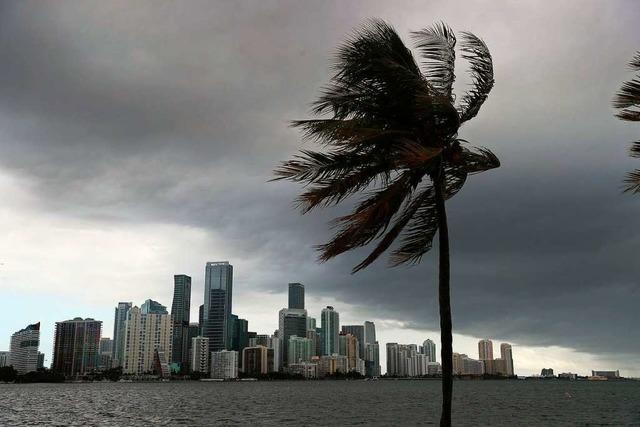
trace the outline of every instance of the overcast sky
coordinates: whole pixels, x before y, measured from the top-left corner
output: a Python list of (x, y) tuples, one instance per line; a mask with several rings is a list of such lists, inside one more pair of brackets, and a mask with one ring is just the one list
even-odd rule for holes
[[(363, 251), (319, 265), (312, 247), (330, 237), (326, 223), (339, 209), (301, 217), (291, 203), (300, 188), (288, 183), (267, 183), (273, 168), (300, 148), (299, 134), (286, 126), (289, 120), (308, 117), (309, 106), (330, 76), (331, 55), (352, 29), (373, 16), (390, 21), (408, 43), (409, 33), (443, 19), (457, 31), (471, 31), (486, 40), (494, 59), (496, 86), (478, 116), (461, 130), (461, 137), (493, 150), (501, 158), (502, 168), (474, 177), (449, 205), (452, 246), (454, 350), (477, 357), (477, 338), (513, 343), (516, 373), (528, 375), (546, 367), (586, 374), (592, 369), (620, 369), (623, 375), (640, 377), (640, 263), (640, 198), (619, 193), (624, 173), (638, 164), (627, 157), (628, 142), (638, 138), (640, 127), (614, 119), (610, 100), (623, 81), (633, 77), (625, 65), (640, 48), (640, 4), (635, 1), (558, 1), (553, 3), (488, 1), (462, 2), (420, 0), (413, 2), (364, 1), (120, 2), (0, 2), (0, 350), (8, 349), (10, 334), (32, 322), (42, 321), (42, 346), (49, 364), (54, 321), (90, 316), (103, 321), (103, 336), (112, 336), (113, 308), (119, 300), (140, 303), (151, 297), (170, 307), (174, 273), (193, 276), (192, 319), (202, 299), (205, 261), (229, 260), (234, 266), (234, 312), (249, 320), (249, 330), (270, 334), (277, 326), (277, 311), (286, 304), (286, 284), (294, 280), (306, 284), (310, 314), (317, 317), (323, 305), (334, 304), (344, 323), (375, 320), (382, 348), (386, 342), (418, 343), (429, 337), (439, 342), (435, 251), (418, 266), (387, 269), (384, 260), (354, 276), (349, 274)], [(458, 61), (457, 93), (465, 89), (465, 62)]]

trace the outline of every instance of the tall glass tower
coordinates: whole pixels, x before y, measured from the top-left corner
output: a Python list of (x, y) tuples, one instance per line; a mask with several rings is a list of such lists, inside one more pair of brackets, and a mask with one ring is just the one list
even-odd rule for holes
[(173, 326), (172, 349), (171, 362), (177, 363), (182, 367), (188, 366), (188, 360), (189, 346), (188, 335), (190, 316), (191, 277), (182, 274), (174, 276), (174, 290), (171, 314)]
[(226, 261), (222, 262), (207, 262), (205, 269), (204, 302), (203, 317), (203, 336), (209, 338), (209, 351), (231, 350), (231, 330), (232, 298), (233, 266)]
[(304, 299), (305, 293), (304, 285), (297, 283), (288, 283), (288, 309), (305, 309)]
[(115, 310), (113, 339), (112, 356), (112, 366), (115, 367), (123, 366), (123, 356), (125, 344), (125, 330), (127, 313), (132, 306), (132, 302), (119, 302)]
[(339, 313), (335, 311), (332, 306), (328, 306), (321, 310), (321, 326), (322, 332), (321, 336), (322, 340), (322, 355), (329, 355), (338, 354), (339, 350)]

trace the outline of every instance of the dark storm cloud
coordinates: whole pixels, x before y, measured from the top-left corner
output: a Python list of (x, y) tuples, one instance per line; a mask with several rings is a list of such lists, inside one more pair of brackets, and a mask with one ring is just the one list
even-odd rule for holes
[(635, 3), (561, 4), (552, 11), (541, 11), (538, 5), (478, 4), (460, 9), (442, 4), (408, 3), (401, 9), (386, 10), (384, 4), (271, 2), (203, 4), (109, 4), (4, 2), (0, 16), (0, 166), (30, 179), (43, 207), (65, 215), (126, 222), (170, 222), (203, 228), (223, 236), (246, 259), (261, 259), (267, 271), (251, 274), (251, 285), (269, 291), (281, 291), (282, 284), (295, 279), (308, 283), (311, 292), (361, 306), (373, 316), (402, 320), (415, 327), (437, 329), (436, 278), (433, 253), (420, 266), (387, 270), (383, 261), (355, 277), (348, 274), (364, 251), (318, 266), (311, 246), (329, 237), (325, 222), (336, 210), (299, 217), (290, 207), (298, 187), (284, 183), (266, 184), (271, 168), (298, 149), (298, 135), (286, 126), (288, 120), (305, 116), (308, 104), (328, 77), (330, 51), (363, 17), (380, 16), (396, 23), (402, 34), (444, 18), (458, 30), (469, 29), (484, 37), (495, 57), (497, 85), (479, 117), (461, 132), (464, 138), (496, 150), (504, 167), (473, 179), (451, 204), (454, 328), (459, 333), (503, 338), (521, 344), (566, 346), (601, 354), (614, 351), (640, 355), (636, 311), (640, 301), (640, 267), (634, 262), (640, 243), (638, 216), (640, 199), (618, 194), (622, 172), (629, 169), (624, 146), (638, 131), (614, 119), (608, 101), (626, 75), (624, 65), (639, 45), (634, 24), (639, 14)]

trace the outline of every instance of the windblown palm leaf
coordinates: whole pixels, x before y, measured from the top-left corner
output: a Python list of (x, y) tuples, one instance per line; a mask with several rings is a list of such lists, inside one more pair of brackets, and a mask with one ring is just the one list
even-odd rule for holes
[(275, 172), (277, 179), (286, 179), (307, 184), (306, 191), (296, 200), (303, 214), (319, 206), (333, 205), (358, 192), (367, 191), (364, 199), (351, 214), (335, 220), (336, 234), (328, 243), (318, 246), (321, 261), (326, 261), (348, 250), (367, 245), (379, 238), (378, 244), (370, 255), (354, 268), (354, 272), (368, 266), (398, 239), (401, 245), (391, 253), (391, 264), (415, 263), (430, 249), (438, 224), (435, 208), (434, 183), (442, 170), (447, 198), (459, 192), (468, 175), (500, 166), (498, 159), (488, 150), (469, 147), (457, 135), (460, 125), (477, 114), (493, 85), (493, 71), (491, 57), (485, 43), (470, 33), (461, 34), (462, 57), (470, 62), (472, 86), (458, 105), (454, 105), (453, 85), (456, 38), (449, 26), (439, 24), (412, 34), (422, 58), (422, 70), (393, 28), (381, 20), (373, 20), (352, 35), (338, 50), (333, 78), (313, 106), (313, 114), (329, 114), (329, 118), (295, 121), (292, 126), (302, 129), (303, 138), (313, 140), (328, 148), (326, 152), (304, 150), (292, 160), (283, 163)]
[[(636, 53), (629, 66), (632, 70), (638, 72), (632, 80), (624, 83), (619, 91), (613, 99), (613, 106), (620, 111), (616, 115), (621, 119), (627, 121), (640, 121), (640, 51)], [(640, 193), (640, 169), (636, 169), (628, 174), (625, 180), (626, 187), (624, 191), (636, 193)], [(630, 154), (633, 157), (640, 158), (640, 140), (631, 143)]]

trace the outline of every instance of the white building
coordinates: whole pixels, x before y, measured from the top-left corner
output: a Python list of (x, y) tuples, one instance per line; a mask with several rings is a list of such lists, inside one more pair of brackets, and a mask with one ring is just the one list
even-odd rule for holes
[(436, 362), (436, 346), (434, 342), (430, 339), (428, 339), (423, 342), (422, 350), (422, 354), (426, 355), (428, 359), (428, 362)]
[(147, 309), (141, 309), (135, 306), (127, 312), (124, 341), (123, 368), (123, 373), (139, 375), (153, 372), (156, 349), (167, 355), (171, 354), (172, 348), (172, 323), (171, 318), (165, 308), (156, 303), (157, 305), (145, 303)]
[(218, 379), (233, 379), (238, 378), (238, 352), (226, 350), (211, 353), (211, 378)]
[(191, 366), (192, 372), (209, 373), (210, 369), (209, 338), (201, 336), (196, 337), (192, 338), (191, 349)]
[(507, 343), (502, 343), (500, 347), (501, 351), (501, 357), (504, 361), (505, 370), (506, 375), (510, 376), (514, 376), (514, 368), (512, 350), (512, 346)]
[(37, 370), (39, 353), (38, 353), (40, 329), (40, 322), (30, 325), (25, 328), (14, 333), (11, 337), (9, 363), (19, 374), (23, 374)]

